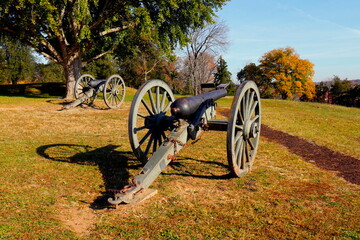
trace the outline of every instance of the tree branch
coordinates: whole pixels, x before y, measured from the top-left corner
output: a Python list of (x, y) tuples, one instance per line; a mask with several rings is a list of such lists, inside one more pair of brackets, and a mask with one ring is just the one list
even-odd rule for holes
[[(64, 32), (63, 27), (59, 27), (60, 37), (66, 46), (71, 45), (68, 42)], [(58, 26), (61, 26), (61, 24), (65, 15), (66, 6), (65, 4), (61, 11), (58, 23)]]
[(126, 29), (130, 27), (130, 25), (126, 25), (128, 26), (118, 27), (113, 28), (103, 31), (104, 32), (100, 32), (99, 36), (101, 36), (101, 37), (111, 33), (118, 32)]
[(54, 58), (58, 59), (57, 60), (57, 62), (62, 62), (63, 60), (63, 59), (52, 45), (45, 39), (41, 40), (42, 41), (37, 41), (37, 40), (31, 37), (30, 38), (31, 40), (37, 42), (42, 45), (46, 47), (54, 56)]
[(48, 54), (44, 52), (38, 51), (38, 53), (39, 53), (50, 60), (56, 63), (60, 63), (60, 61), (59, 61)]
[(88, 63), (97, 59), (98, 59), (111, 52), (115, 49), (115, 47), (114, 45), (111, 49), (96, 56), (85, 61), (82, 62), (87, 63)]
[(158, 64), (161, 60), (159, 58), (148, 71), (144, 71), (147, 73), (145, 74), (149, 74), (152, 70), (153, 72), (153, 70)]

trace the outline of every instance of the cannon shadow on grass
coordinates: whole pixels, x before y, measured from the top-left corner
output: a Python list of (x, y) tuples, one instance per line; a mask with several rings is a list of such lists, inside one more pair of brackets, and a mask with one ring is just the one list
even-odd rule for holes
[[(95, 148), (87, 145), (65, 144), (52, 144), (38, 147), (36, 150), (37, 154), (49, 160), (73, 164), (98, 166), (103, 178), (105, 188), (105, 192), (91, 203), (90, 207), (94, 209), (101, 209), (109, 207), (107, 200), (109, 197), (113, 197), (112, 189), (122, 189), (125, 185), (129, 184), (129, 179), (132, 177), (128, 170), (130, 169), (141, 170), (142, 165), (135, 157), (132, 152), (126, 151), (117, 151), (118, 145), (109, 145), (99, 148)], [(182, 157), (168, 166), (178, 171), (177, 173), (161, 173), (164, 175), (176, 175), (186, 177), (193, 177), (207, 179), (227, 179), (231, 178), (231, 174), (219, 175), (220, 176), (209, 174), (211, 175), (204, 174), (200, 175), (187, 171), (181, 172), (181, 168), (185, 163), (181, 163)], [(226, 165), (218, 162), (208, 161), (204, 161), (190, 158), (186, 158), (186, 160), (200, 162), (200, 164), (207, 164), (216, 165), (221, 168), (227, 168)]]
[(209, 173), (208, 174), (204, 173), (200, 174), (196, 174), (188, 170), (182, 171), (182, 167), (187, 163), (183, 163), (183, 161), (192, 161), (204, 166), (209, 165), (215, 166), (218, 168), (222, 168), (229, 169), (228, 165), (219, 162), (213, 161), (202, 160), (191, 158), (184, 158), (180, 157), (174, 162), (170, 163), (170, 167), (174, 169), (177, 173), (171, 172), (173, 173), (168, 173), (164, 172), (161, 174), (166, 175), (174, 175), (186, 177), (193, 177), (203, 179), (224, 180), (233, 178), (233, 176), (230, 172), (226, 174), (218, 175), (213, 174)]
[(100, 148), (96, 148), (86, 145), (64, 144), (54, 144), (50, 145), (39, 146), (36, 150), (37, 154), (47, 159), (55, 161), (84, 165), (97, 165), (102, 175), (106, 192), (104, 192), (89, 206), (94, 209), (100, 209), (108, 207), (107, 200), (108, 198), (113, 196), (110, 190), (113, 189), (122, 189), (125, 185), (129, 184), (130, 174), (128, 170), (131, 169), (140, 169), (142, 165), (137, 163), (136, 159), (131, 152), (115, 151), (120, 146), (114, 145), (108, 145)]

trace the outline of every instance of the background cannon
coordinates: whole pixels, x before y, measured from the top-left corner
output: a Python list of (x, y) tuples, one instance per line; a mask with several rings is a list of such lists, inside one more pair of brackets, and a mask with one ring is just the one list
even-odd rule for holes
[(132, 102), (129, 116), (128, 129), (131, 147), (137, 158), (145, 164), (139, 174), (134, 177), (130, 184), (115, 192), (114, 198), (108, 198), (109, 203), (116, 205), (123, 203), (135, 202), (151, 194), (154, 190), (147, 189), (150, 185), (170, 162), (175, 159), (176, 154), (183, 148), (190, 139), (196, 139), (205, 130), (222, 130), (227, 131), (227, 158), (232, 176), (241, 177), (251, 170), (258, 146), (260, 136), (261, 114), (260, 94), (255, 83), (251, 81), (244, 82), (240, 85), (232, 102), (231, 115), (228, 121), (214, 119), (216, 114), (216, 100), (226, 95), (226, 90), (222, 89), (191, 97), (187, 97), (174, 100), (173, 94), (167, 84), (159, 80), (152, 80), (145, 83), (137, 92)]
[(76, 100), (73, 102), (64, 106), (64, 109), (67, 109), (78, 106), (82, 103), (86, 103), (90, 105), (94, 103), (99, 93), (102, 93), (105, 104), (110, 108), (118, 108), (124, 100), (125, 94), (125, 84), (122, 78), (118, 75), (112, 75), (106, 79), (96, 79), (89, 74), (84, 74), (78, 79), (75, 84), (74, 94)]

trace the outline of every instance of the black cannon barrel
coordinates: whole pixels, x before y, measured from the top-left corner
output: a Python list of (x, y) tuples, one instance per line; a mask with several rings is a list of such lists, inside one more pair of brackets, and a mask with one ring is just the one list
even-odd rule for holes
[(92, 80), (88, 82), (88, 85), (93, 88), (95, 88), (99, 86), (101, 84), (105, 84), (106, 79), (95, 79), (97, 80)]
[(211, 99), (214, 101), (218, 100), (220, 98), (224, 97), (227, 93), (226, 89), (219, 89), (221, 90), (216, 90), (206, 93), (190, 97), (186, 97), (180, 98), (174, 101), (170, 106), (172, 115), (179, 119), (186, 119), (188, 118), (197, 111), (201, 104), (207, 100)]

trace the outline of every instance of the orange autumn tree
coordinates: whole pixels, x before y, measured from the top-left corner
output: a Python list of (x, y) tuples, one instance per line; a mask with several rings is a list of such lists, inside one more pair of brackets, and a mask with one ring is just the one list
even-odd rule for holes
[(315, 85), (312, 79), (314, 75), (314, 71), (313, 68), (314, 64), (307, 60), (301, 59), (294, 49), (290, 47), (275, 49), (264, 54), (259, 61), (260, 63), (259, 67), (263, 70), (266, 76), (273, 81), (276, 92), (280, 95), (282, 99), (292, 99), (294, 94), (303, 99), (312, 99), (315, 95)]

